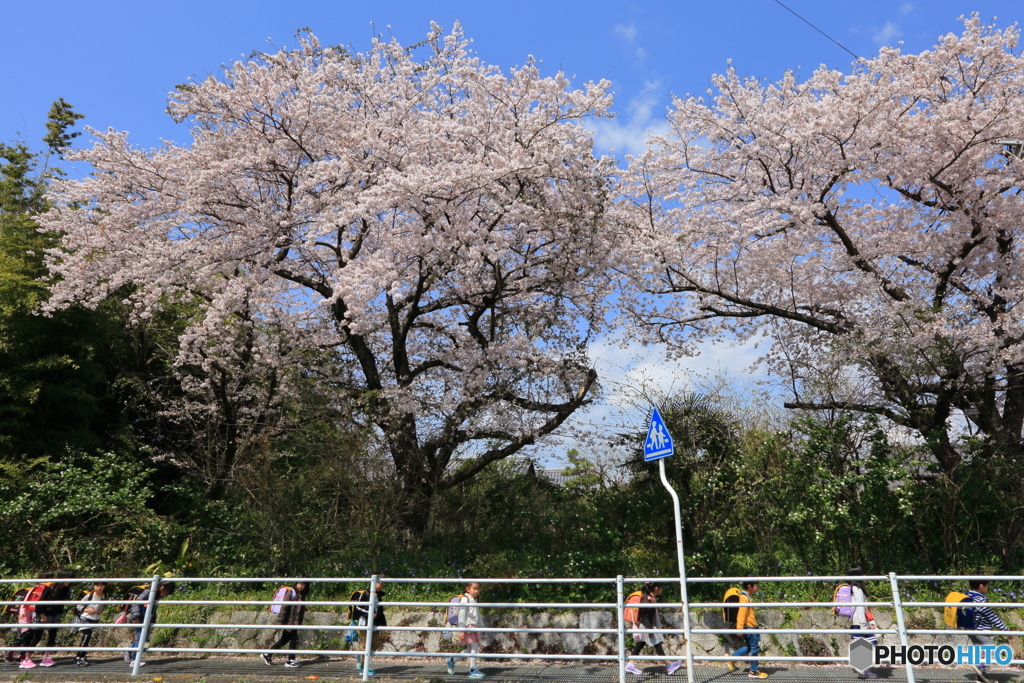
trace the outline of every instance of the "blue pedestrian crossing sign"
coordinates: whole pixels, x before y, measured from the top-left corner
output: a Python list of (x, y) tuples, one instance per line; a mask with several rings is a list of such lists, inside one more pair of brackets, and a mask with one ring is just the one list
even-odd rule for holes
[(674, 455), (674, 444), (662, 417), (655, 407), (652, 412), (644, 448), (644, 461), (648, 462)]

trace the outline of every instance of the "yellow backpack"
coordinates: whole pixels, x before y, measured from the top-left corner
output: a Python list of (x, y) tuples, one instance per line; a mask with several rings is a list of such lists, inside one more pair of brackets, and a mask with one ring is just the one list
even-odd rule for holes
[(738, 616), (739, 604), (741, 593), (741, 589), (734, 587), (729, 587), (723, 597), (723, 603), (736, 603), (736, 607), (723, 607), (722, 612), (722, 619), (728, 624), (735, 626)]
[(960, 604), (969, 600), (967, 595), (958, 591), (952, 591), (945, 598), (944, 602), (952, 604), (944, 608), (943, 615), (944, 623), (951, 628), (974, 629), (974, 608), (962, 608)]

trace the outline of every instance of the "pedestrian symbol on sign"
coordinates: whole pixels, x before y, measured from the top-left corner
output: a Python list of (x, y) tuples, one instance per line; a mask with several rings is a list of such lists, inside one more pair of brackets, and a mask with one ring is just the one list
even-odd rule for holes
[(655, 407), (651, 416), (650, 423), (644, 447), (644, 458), (647, 462), (674, 455), (674, 447), (672, 439), (662, 417)]

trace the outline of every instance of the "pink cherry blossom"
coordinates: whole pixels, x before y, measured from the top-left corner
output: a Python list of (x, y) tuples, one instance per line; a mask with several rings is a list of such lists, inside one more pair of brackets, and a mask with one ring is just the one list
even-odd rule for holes
[[(138, 318), (173, 301), (191, 300), (200, 310), (181, 340), (181, 362), (201, 365), (234, 346), (240, 311), (248, 311), (263, 364), (321, 376), (322, 390), (365, 409), (385, 440), (416, 514), (410, 524), (422, 526), (429, 497), (551, 433), (596, 393), (596, 377), (585, 354), (586, 340), (602, 326), (607, 292), (607, 261), (615, 246), (614, 233), (603, 219), (613, 164), (594, 156), (587, 118), (606, 115), (610, 102), (606, 81), (572, 89), (565, 74), (543, 77), (533, 60), (504, 74), (469, 52), (459, 27), (446, 36), (434, 25), (423, 48), (414, 49), (379, 39), (365, 55), (323, 46), (310, 34), (297, 47), (232, 64), (223, 75), (182, 86), (170, 97), (169, 112), (191, 128), (192, 143), (144, 150), (130, 146), (123, 131), (92, 131), (98, 141), (72, 157), (96, 168), (90, 179), (55, 183), (55, 209), (41, 219), (44, 227), (64, 233), (62, 249), (50, 253), (50, 266), (61, 278), (50, 305), (96, 304), (128, 284)], [(458, 456), (474, 456), (455, 472)]]
[(1019, 30), (983, 26), (976, 16), (966, 19), (963, 35), (943, 35), (933, 49), (913, 55), (888, 47), (847, 74), (821, 67), (802, 83), (791, 72), (776, 84), (741, 78), (733, 69), (715, 78), (708, 98), (676, 98), (670, 116), (671, 134), (651, 139), (648, 152), (631, 160), (618, 217), (635, 232), (629, 316), (650, 338), (668, 341), (684, 353), (701, 339), (774, 339), (765, 361), (796, 393), (790, 407), (855, 410), (882, 415), (922, 436), (947, 472), (963, 460), (949, 421), (959, 410), (994, 448), (1020, 454), (1024, 407), (1024, 328), (1021, 311), (1024, 161), (1004, 151), (1005, 141), (1024, 138), (1024, 58), (1014, 53)]

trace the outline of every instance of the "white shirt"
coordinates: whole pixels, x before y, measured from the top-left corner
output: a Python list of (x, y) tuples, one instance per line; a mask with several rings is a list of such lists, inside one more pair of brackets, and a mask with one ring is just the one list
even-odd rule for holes
[(473, 605), (478, 601), (468, 594), (464, 594), (460, 600), (460, 606), (458, 612), (458, 626), (463, 627), (477, 627), (480, 623), (479, 608)]
[[(84, 599), (78, 602), (76, 607), (80, 621), (99, 622), (103, 611), (106, 605), (96, 603), (101, 601), (108, 600), (107, 596), (97, 597), (91, 591)], [(90, 613), (85, 610), (89, 608), (95, 610), (95, 613)]]

